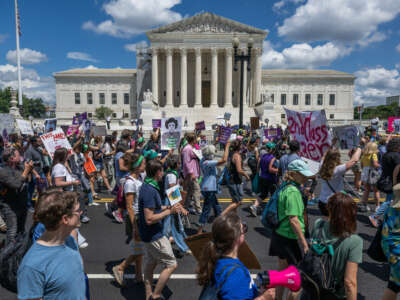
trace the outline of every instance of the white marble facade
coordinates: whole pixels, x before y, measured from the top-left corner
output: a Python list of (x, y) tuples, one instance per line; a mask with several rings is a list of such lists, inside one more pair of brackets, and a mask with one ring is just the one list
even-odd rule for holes
[[(238, 123), (240, 86), (240, 70), (234, 71), (232, 39), (236, 37), (240, 39), (239, 52), (248, 54), (247, 44), (252, 40), (250, 71), (244, 71), (244, 123), (248, 122), (250, 117), (254, 115), (254, 106), (260, 102), (264, 102), (264, 118), (269, 118), (274, 123), (281, 123), (284, 106), (296, 110), (307, 110), (326, 109), (328, 119), (353, 119), (353, 104), (354, 76), (343, 72), (310, 70), (262, 70), (262, 44), (267, 35), (266, 31), (255, 28), (209, 13), (208, 12), (146, 32), (150, 42), (151, 64), (151, 81), (150, 86), (156, 106), (149, 103), (138, 103), (137, 99), (143, 99), (143, 95), (136, 95), (136, 70), (117, 69), (105, 70), (71, 70), (55, 74), (57, 94), (57, 118), (69, 118), (77, 112), (93, 112), (100, 104), (99, 94), (103, 91), (106, 95), (105, 105), (111, 107), (116, 114), (116, 118), (126, 117), (131, 118), (141, 117), (150, 126), (152, 118), (180, 116), (187, 120), (190, 127), (196, 122), (204, 120), (208, 126), (216, 122), (216, 118), (227, 112), (232, 112), (232, 123)], [(87, 104), (86, 94), (93, 90), (93, 104)], [(74, 104), (76, 92), (81, 92), (81, 104)], [(117, 93), (117, 104), (112, 104), (112, 93)], [(125, 93), (129, 93), (129, 104), (123, 104)], [(281, 101), (282, 95), (286, 95), (286, 105)]]

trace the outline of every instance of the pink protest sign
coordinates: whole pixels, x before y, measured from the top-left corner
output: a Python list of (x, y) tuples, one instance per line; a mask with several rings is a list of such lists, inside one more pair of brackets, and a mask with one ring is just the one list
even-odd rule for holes
[[(396, 133), (400, 132), (400, 121), (400, 117), (389, 117), (388, 120), (388, 131), (391, 133), (395, 132)], [(399, 121), (397, 121), (398, 119)]]
[(324, 153), (331, 146), (331, 137), (329, 133), (325, 114), (323, 110), (306, 112), (298, 112), (286, 109), (285, 109), (288, 122), (288, 129), (293, 139), (299, 141), (301, 148), (300, 156), (316, 161), (320, 161)]

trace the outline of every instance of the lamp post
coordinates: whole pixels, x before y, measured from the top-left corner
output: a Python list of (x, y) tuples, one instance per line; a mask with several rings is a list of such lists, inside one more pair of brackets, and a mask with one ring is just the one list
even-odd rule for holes
[(239, 116), (239, 128), (243, 128), (243, 89), (244, 67), (244, 62), (247, 61), (247, 70), (245, 71), (249, 72), (250, 68), (251, 50), (253, 46), (253, 40), (254, 39), (250, 38), (247, 45), (248, 51), (247, 55), (243, 53), (241, 54), (238, 53), (238, 48), (240, 44), (240, 41), (238, 37), (234, 37), (232, 42), (234, 50), (234, 71), (238, 71), (238, 64), (237, 64), (240, 60), (241, 65), (240, 66), (240, 83)]

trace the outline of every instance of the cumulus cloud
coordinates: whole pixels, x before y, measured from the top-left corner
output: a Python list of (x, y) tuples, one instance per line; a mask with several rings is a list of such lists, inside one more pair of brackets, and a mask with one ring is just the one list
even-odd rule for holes
[(124, 46), (125, 50), (132, 52), (136, 52), (136, 51), (138, 48), (147, 47), (148, 45), (146, 41), (139, 41), (141, 42), (131, 44), (127, 44)]
[(282, 10), (284, 6), (288, 5), (290, 3), (297, 4), (302, 3), (306, 0), (280, 0), (282, 1), (275, 2), (272, 8), (273, 8), (274, 11), (278, 13), (281, 12), (287, 12)]
[(375, 105), (380, 104), (385, 104), (385, 100), (387, 96), (398, 95), (400, 94), (400, 74), (397, 68), (389, 70), (382, 67), (377, 67), (375, 68), (369, 68), (357, 71), (355, 75), (357, 78), (355, 82), (355, 99), (357, 104)]
[[(38, 74), (34, 69), (28, 69), (21, 67), (22, 90), (24, 94), (31, 98), (42, 98), (46, 102), (51, 103), (55, 103), (56, 96), (54, 79), (51, 77), (47, 77), (41, 78)], [(17, 90), (18, 86), (17, 68), (15, 65), (7, 64), (5, 65), (0, 65), (0, 88), (12, 87)]]
[(87, 65), (89, 66), (85, 67), (85, 69), (93, 69), (91, 70), (95, 69), (99, 69), (97, 67), (92, 65)]
[(97, 60), (91, 57), (91, 55), (86, 53), (80, 52), (68, 52), (67, 54), (67, 58), (73, 59), (76, 60), (80, 60), (93, 62), (97, 62)]
[(112, 18), (97, 24), (91, 21), (88, 21), (83, 24), (82, 28), (86, 30), (90, 30), (100, 34), (105, 34), (117, 37), (127, 38), (144, 32), (156, 26), (172, 23), (182, 19), (182, 15), (171, 10), (175, 6), (181, 3), (181, 0), (112, 0), (103, 5), (104, 12)]
[[(42, 62), (47, 61), (47, 56), (41, 52), (26, 48), (22, 49), (20, 49), (20, 54), (21, 64), (37, 64)], [(9, 63), (16, 64), (17, 62), (17, 55), (16, 50), (9, 50), (6, 55), (6, 58)]]
[(310, 0), (303, 5), (297, 8), (293, 16), (286, 18), (278, 29), (279, 36), (285, 37), (291, 40), (304, 42), (317, 41), (338, 41), (350, 43), (360, 43), (364, 45), (369, 42), (382, 41), (383, 35), (376, 35), (380, 24), (392, 21), (400, 13), (400, 1), (395, 0)]
[(263, 67), (268, 68), (286, 69), (297, 68), (302, 68), (311, 69), (330, 65), (335, 60), (350, 53), (351, 49), (336, 45), (330, 42), (317, 46), (313, 47), (307, 43), (295, 44), (288, 48), (286, 48), (280, 52), (275, 50), (269, 42), (265, 40), (263, 55), (262, 57)]

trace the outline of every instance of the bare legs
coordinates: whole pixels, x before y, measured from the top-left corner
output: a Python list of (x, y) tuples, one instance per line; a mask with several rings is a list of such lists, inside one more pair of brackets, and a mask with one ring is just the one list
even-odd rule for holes
[(177, 268), (177, 264), (171, 267), (165, 268), (160, 274), (160, 276), (155, 287), (154, 291), (152, 291), (152, 287), (151, 285), (152, 283), (154, 270), (156, 266), (156, 264), (151, 264), (153, 265), (146, 265), (145, 267), (145, 271), (144, 275), (145, 279), (145, 284), (146, 300), (148, 300), (151, 295), (153, 299), (158, 299), (161, 295), (162, 291), (171, 275), (175, 270)]

